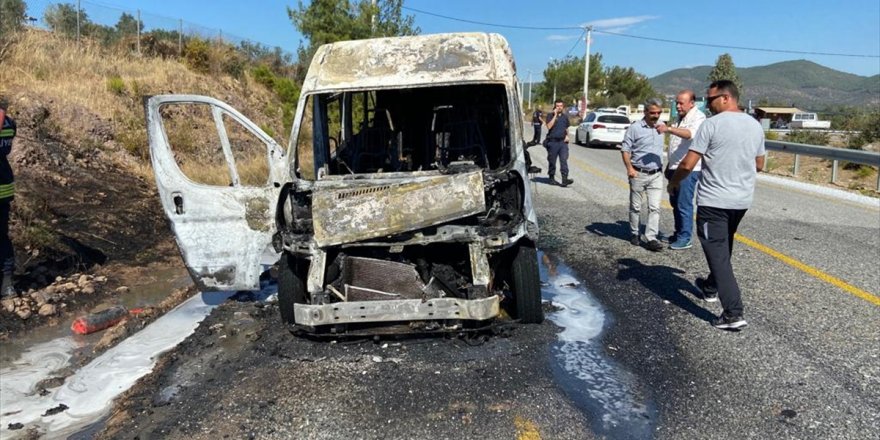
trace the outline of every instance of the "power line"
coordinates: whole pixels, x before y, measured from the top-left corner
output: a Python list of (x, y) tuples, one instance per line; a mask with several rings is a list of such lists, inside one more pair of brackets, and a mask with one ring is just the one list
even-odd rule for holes
[(415, 12), (456, 21), (474, 24), (506, 28), (533, 30), (583, 30), (579, 27), (562, 27), (558, 26), (552, 27), (540, 27), (516, 25), (496, 24), (490, 23), (457, 18), (421, 10), (406, 6), (401, 6), (403, 9), (410, 10)]
[[(608, 31), (594, 30), (594, 32), (604, 34), (666, 43), (706, 47), (764, 52), (781, 53), (804, 55), (814, 55), (869, 58), (880, 58), (880, 55), (854, 54), (804, 51), (736, 46), (693, 42), (641, 36)], [(582, 27), (563, 26), (551, 27), (544, 27), (513, 25), (484, 22), (453, 17), (430, 12), (406, 6), (401, 8), (423, 14), (460, 22), (504, 28), (531, 30), (583, 30)], [(574, 51), (574, 46), (569, 52)], [(580, 42), (579, 37), (576, 44)]]
[(584, 36), (585, 32), (582, 28), (582, 30), (581, 35), (576, 39), (574, 45), (569, 50), (566, 55), (566, 57), (570, 56), (571, 54), (574, 50), (579, 44), (582, 36)]

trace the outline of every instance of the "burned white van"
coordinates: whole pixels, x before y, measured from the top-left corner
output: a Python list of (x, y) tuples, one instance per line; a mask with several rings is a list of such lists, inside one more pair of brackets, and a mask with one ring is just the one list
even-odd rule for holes
[[(257, 125), (226, 104), (211, 98), (188, 95), (151, 96), (146, 102), (151, 154), (161, 200), (192, 278), (202, 289), (225, 290), (257, 289), (261, 271), (260, 258), (269, 250), (281, 255), (278, 264), (278, 303), (283, 321), (310, 330), (344, 331), (364, 324), (404, 323), (424, 329), (447, 329), (497, 318), (503, 307), (524, 323), (543, 321), (535, 244), (538, 230), (526, 169), (520, 96), (512, 53), (502, 35), (459, 33), (349, 41), (321, 46), (312, 60), (297, 107), (289, 145), (285, 151)], [(212, 123), (209, 145), (221, 158), (219, 178), (193, 179), (212, 166), (199, 158), (181, 164), (179, 149), (190, 148), (194, 135), (170, 135), (170, 128), (190, 124), (197, 116)]]

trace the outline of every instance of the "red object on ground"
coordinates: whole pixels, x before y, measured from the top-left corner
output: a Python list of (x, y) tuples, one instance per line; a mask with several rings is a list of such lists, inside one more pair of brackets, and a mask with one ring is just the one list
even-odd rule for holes
[(75, 333), (83, 335), (88, 334), (108, 328), (118, 323), (128, 316), (128, 312), (123, 306), (116, 306), (88, 315), (79, 317), (72, 322), (71, 326), (71, 330)]

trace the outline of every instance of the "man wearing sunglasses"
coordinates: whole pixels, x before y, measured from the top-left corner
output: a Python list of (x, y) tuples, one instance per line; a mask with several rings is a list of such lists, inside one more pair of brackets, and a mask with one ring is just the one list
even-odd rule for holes
[(657, 238), (659, 228), (660, 208), (663, 187), (662, 158), (664, 143), (663, 135), (658, 132), (657, 128), (662, 109), (662, 102), (656, 98), (650, 98), (645, 103), (645, 115), (643, 119), (630, 125), (625, 133), (621, 147), (622, 158), (629, 178), (630, 192), (629, 220), (631, 232), (630, 244), (639, 245), (639, 236), (640, 214), (643, 198), (642, 193), (645, 193), (648, 207), (648, 215), (645, 229), (646, 249), (657, 252), (664, 248)]
[(738, 108), (739, 91), (733, 82), (726, 80), (712, 82), (707, 92), (706, 103), (714, 115), (703, 123), (694, 138), (689, 150), (669, 182), (668, 189), (670, 193), (677, 191), (681, 183), (702, 159), (702, 172), (697, 191), (697, 231), (710, 271), (706, 280), (697, 279), (697, 284), (707, 301), (714, 301), (720, 297), (723, 313), (710, 321), (713, 326), (720, 329), (739, 330), (748, 325), (743, 316), (741, 293), (734, 274), (731, 262), (733, 240), (739, 224), (752, 203), (756, 176), (764, 167), (765, 151), (763, 130), (756, 120)]

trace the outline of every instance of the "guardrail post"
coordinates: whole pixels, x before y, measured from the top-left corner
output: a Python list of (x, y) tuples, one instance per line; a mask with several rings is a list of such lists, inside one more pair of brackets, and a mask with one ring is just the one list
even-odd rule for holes
[(879, 193), (880, 191), (880, 170), (878, 170), (877, 190)]
[(799, 167), (800, 155), (795, 153), (794, 157), (793, 176), (797, 176), (799, 171)]
[(836, 182), (837, 178), (838, 165), (839, 161), (837, 160), (833, 160), (832, 171), (831, 182), (832, 184)]

